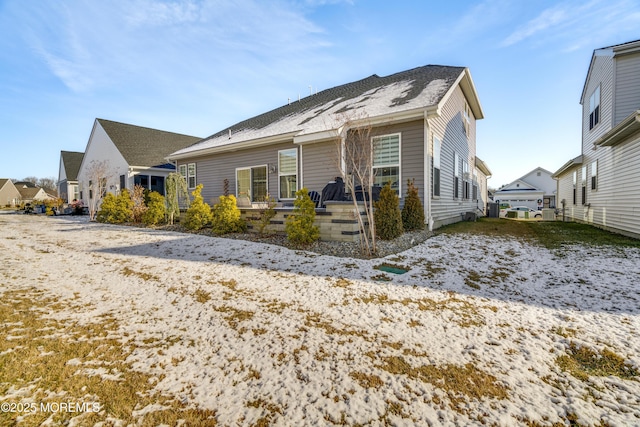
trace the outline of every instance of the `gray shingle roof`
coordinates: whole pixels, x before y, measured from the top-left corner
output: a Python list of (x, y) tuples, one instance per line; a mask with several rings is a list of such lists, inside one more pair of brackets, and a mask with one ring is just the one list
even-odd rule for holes
[(141, 166), (148, 167), (161, 166), (167, 163), (166, 158), (170, 153), (188, 146), (202, 139), (201, 138), (127, 124), (101, 119), (95, 119), (98, 121), (120, 152), (130, 166)]
[(65, 170), (65, 174), (68, 181), (77, 181), (77, 175), (85, 153), (78, 152), (61, 151), (61, 155), (63, 166)]
[[(429, 65), (382, 77), (374, 75), (361, 80), (328, 89), (238, 123), (214, 134), (183, 150), (179, 150), (178, 154), (219, 146), (248, 141), (255, 139), (294, 132), (311, 133), (326, 130), (327, 125), (326, 120), (329, 114), (337, 115), (358, 109), (365, 112), (370, 117), (438, 104), (465, 68), (448, 66)], [(233, 137), (229, 139), (229, 130)]]

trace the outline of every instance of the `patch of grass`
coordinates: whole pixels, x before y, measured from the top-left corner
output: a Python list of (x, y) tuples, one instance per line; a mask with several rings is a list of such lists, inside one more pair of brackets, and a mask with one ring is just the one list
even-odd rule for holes
[(600, 229), (594, 226), (579, 223), (547, 222), (540, 222), (527, 224), (536, 235), (537, 240), (544, 246), (550, 249), (558, 249), (565, 245), (578, 244), (594, 246), (599, 246), (608, 245), (620, 247), (640, 247), (640, 240), (628, 237)]
[(380, 377), (376, 375), (372, 374), (368, 374), (361, 372), (352, 372), (349, 374), (362, 388), (373, 388), (377, 389), (383, 386), (385, 384)]
[(475, 222), (460, 222), (443, 227), (436, 232), (440, 234), (460, 234), (465, 233), (495, 236), (515, 237), (519, 239), (536, 243), (549, 249), (559, 249), (566, 245), (577, 244), (595, 246), (609, 245), (619, 247), (640, 247), (640, 240), (607, 231), (588, 224), (556, 221), (538, 221), (532, 222), (522, 221), (510, 221), (494, 218), (481, 218)]
[(153, 280), (158, 281), (160, 281), (159, 277), (150, 273), (140, 272), (133, 270), (126, 266), (121, 270), (121, 274), (122, 274), (127, 277), (134, 276), (138, 277), (145, 281)]
[[(101, 316), (96, 323), (84, 324), (52, 319), (47, 315), (60, 309), (61, 303), (45, 296), (41, 290), (30, 289), (22, 291), (5, 291), (0, 302), (0, 395), (5, 396), (4, 402), (15, 403), (30, 401), (40, 403), (76, 402), (99, 405), (99, 412), (58, 412), (53, 414), (39, 411), (23, 417), (19, 425), (28, 427), (44, 425), (46, 419), (51, 417), (50, 425), (76, 424), (81, 425), (116, 424), (145, 426), (186, 424), (191, 425), (216, 425), (215, 411), (187, 407), (171, 396), (161, 395), (154, 390), (154, 378), (150, 375), (135, 371), (126, 359), (136, 348), (135, 342), (114, 338), (119, 327), (116, 320), (108, 316)], [(20, 413), (0, 412), (0, 425), (16, 425), (17, 417), (25, 415)], [(135, 411), (152, 404), (161, 405), (162, 410), (134, 416)], [(9, 390), (21, 390), (11, 395)]]
[(571, 341), (567, 350), (567, 355), (560, 356), (556, 360), (556, 364), (563, 370), (568, 372), (578, 379), (585, 381), (591, 376), (616, 376), (623, 379), (636, 379), (640, 374), (640, 372), (625, 362), (623, 357), (607, 349), (596, 351), (584, 346), (580, 346)]
[(464, 410), (467, 398), (479, 400), (487, 398), (502, 400), (508, 398), (508, 388), (498, 382), (497, 378), (477, 368), (470, 363), (463, 366), (448, 364), (443, 366), (425, 365), (414, 367), (401, 356), (388, 356), (382, 358), (383, 364), (378, 367), (394, 375), (404, 375), (412, 379), (428, 383), (447, 392), (449, 398), (455, 410)]
[(500, 236), (517, 237), (523, 239), (535, 240), (535, 234), (528, 226), (529, 223), (514, 221), (508, 221), (496, 218), (489, 218), (483, 217), (474, 222), (468, 221), (463, 221), (445, 226), (437, 230), (437, 234), (464, 234), (462, 233), (479, 234), (493, 236)]
[(225, 319), (234, 330), (237, 330), (239, 323), (243, 321), (252, 319), (255, 313), (251, 311), (242, 310), (227, 306), (216, 307), (215, 310), (226, 314)]
[(201, 303), (205, 303), (211, 299), (211, 297), (210, 293), (201, 289), (197, 289), (194, 294), (195, 296), (196, 301)]

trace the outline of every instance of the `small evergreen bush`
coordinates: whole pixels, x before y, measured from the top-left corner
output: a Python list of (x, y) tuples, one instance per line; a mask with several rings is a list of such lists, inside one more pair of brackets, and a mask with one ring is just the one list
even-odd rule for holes
[(212, 221), (212, 214), (210, 206), (206, 203), (205, 203), (201, 193), (203, 186), (202, 184), (198, 184), (196, 188), (192, 193), (194, 198), (186, 212), (183, 224), (188, 230), (198, 230), (204, 227)]
[(223, 195), (219, 197), (219, 202), (214, 205), (212, 216), (212, 231), (215, 233), (220, 235), (230, 233), (246, 231), (246, 225), (244, 221), (241, 217), (240, 209), (237, 207), (236, 198), (234, 195)]
[(419, 196), (418, 189), (414, 184), (414, 180), (408, 180), (407, 185), (408, 183), (407, 193), (402, 211), (402, 220), (404, 231), (424, 230), (425, 225), (425, 218), (423, 206)]
[(115, 196), (111, 193), (107, 193), (103, 199), (100, 208), (97, 214), (96, 220), (99, 222), (116, 224), (131, 221), (133, 209), (133, 202), (131, 199), (130, 193), (124, 188), (119, 195)]
[(317, 240), (320, 235), (319, 227), (314, 225), (315, 217), (315, 204), (310, 198), (305, 187), (296, 192), (296, 198), (294, 202), (294, 206), (293, 213), (286, 218), (285, 229), (288, 239), (292, 242), (298, 244), (309, 244)]
[(376, 236), (383, 240), (391, 240), (402, 235), (403, 231), (402, 216), (399, 206), (399, 199), (395, 191), (391, 189), (391, 187), (388, 182), (381, 190), (379, 200), (374, 205), (374, 217)]
[(164, 221), (166, 213), (165, 197), (157, 192), (153, 191), (148, 194), (147, 210), (143, 213), (142, 218), (143, 223), (147, 225), (155, 225), (160, 223)]

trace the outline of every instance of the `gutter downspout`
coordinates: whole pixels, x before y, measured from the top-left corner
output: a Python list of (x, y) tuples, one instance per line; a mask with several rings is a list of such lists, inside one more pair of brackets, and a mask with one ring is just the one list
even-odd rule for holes
[(433, 226), (434, 222), (431, 207), (431, 188), (432, 184), (431, 181), (432, 177), (431, 168), (430, 137), (430, 128), (427, 111), (425, 109), (424, 116), (424, 148), (425, 152), (424, 159), (424, 170), (425, 180), (424, 178), (425, 185), (424, 191), (425, 199), (424, 210), (425, 218), (427, 221), (428, 227), (428, 231), (433, 231)]

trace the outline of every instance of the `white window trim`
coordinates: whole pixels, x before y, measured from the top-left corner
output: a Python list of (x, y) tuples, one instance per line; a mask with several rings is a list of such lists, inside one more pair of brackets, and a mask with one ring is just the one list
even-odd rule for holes
[[(591, 164), (591, 175), (590, 184), (589, 186), (591, 191), (597, 191), (598, 187), (598, 160), (594, 160)], [(595, 186), (594, 183), (594, 179), (595, 181)]]
[[(390, 134), (378, 135), (371, 138), (372, 160), (372, 177), (375, 177), (375, 168), (392, 167), (398, 167), (398, 197), (402, 199), (402, 166), (401, 168), (402, 160), (402, 134), (399, 132)], [(378, 138), (392, 137), (397, 135), (398, 139), (398, 164), (386, 164), (381, 166), (377, 166), (373, 165), (374, 151), (373, 153), (374, 144), (374, 140)]]
[[(433, 155), (433, 170), (438, 169), (439, 173), (438, 191), (438, 195), (435, 195), (435, 178), (433, 178), (432, 189), (432, 198), (437, 199), (441, 198), (442, 186), (442, 165), (441, 167), (442, 159), (442, 140), (434, 134), (433, 136), (433, 147), (432, 151)], [(438, 146), (437, 157), (436, 156), (436, 145)], [(435, 177), (435, 174), (432, 170), (432, 177)]]
[(278, 151), (278, 196), (279, 200), (294, 200), (295, 196), (292, 198), (280, 198), (281, 193), (280, 182), (280, 176), (289, 176), (293, 174), (285, 174), (281, 173), (280, 160), (280, 153), (290, 151), (294, 151), (296, 154), (295, 164), (296, 166), (295, 174), (296, 180), (296, 191), (299, 190), (299, 168), (298, 163), (299, 157), (299, 153), (298, 149), (294, 147), (295, 148), (284, 149)]
[[(453, 182), (453, 199), (457, 200), (461, 198), (460, 195), (460, 157), (458, 153), (454, 151), (454, 157), (453, 161), (454, 165)], [(457, 177), (457, 182), (456, 180)]]
[[(187, 166), (187, 183), (188, 189), (195, 189), (197, 186), (197, 170), (196, 163), (188, 163)], [(190, 178), (193, 177), (193, 179), (194, 185), (192, 186), (188, 185), (190, 184)], [(190, 174), (190, 167), (193, 166), (193, 175)]]
[[(592, 92), (589, 98), (589, 130), (592, 130), (598, 126), (601, 122), (602, 109), (601, 106), (601, 85), (599, 84)], [(596, 109), (598, 110), (597, 115), (597, 122), (593, 119), (593, 126), (592, 124), (591, 115), (594, 114)], [(597, 105), (594, 100), (597, 92)]]

